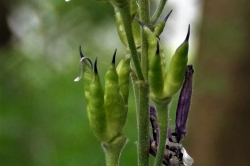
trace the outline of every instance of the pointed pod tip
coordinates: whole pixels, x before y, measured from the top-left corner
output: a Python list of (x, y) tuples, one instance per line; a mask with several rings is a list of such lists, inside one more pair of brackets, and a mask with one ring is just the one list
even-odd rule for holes
[(79, 45), (80, 58), (83, 58), (84, 56), (81, 49), (81, 45)]
[(187, 71), (188, 72), (192, 74), (194, 73), (194, 70), (192, 65), (188, 65), (186, 69)]
[(140, 25), (142, 27), (146, 26), (145, 25), (144, 23), (139, 20), (139, 19), (135, 17), (136, 20)]
[(115, 51), (113, 55), (112, 62), (111, 62), (114, 66), (115, 64), (115, 62), (117, 49), (115, 49)]
[(164, 23), (165, 22), (167, 21), (169, 17), (172, 12), (172, 9), (164, 19)]
[(188, 31), (185, 41), (188, 42), (190, 35), (190, 25), (189, 23), (188, 30)]
[(94, 73), (97, 74), (98, 74), (97, 63), (97, 57), (94, 64)]
[(156, 52), (156, 56), (159, 56), (160, 54), (160, 50), (159, 41), (157, 41), (157, 47)]

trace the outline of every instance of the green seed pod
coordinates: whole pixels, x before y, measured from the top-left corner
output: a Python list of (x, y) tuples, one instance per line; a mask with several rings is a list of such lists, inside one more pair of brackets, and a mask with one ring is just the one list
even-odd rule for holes
[[(118, 9), (116, 8), (115, 7), (115, 11), (116, 25), (118, 34), (120, 38), (120, 39), (125, 46), (128, 47), (128, 44), (126, 35), (121, 15)], [(136, 46), (140, 46), (141, 45), (140, 32), (140, 26), (137, 22), (133, 20), (132, 22), (132, 29), (133, 33)], [(134, 16), (131, 16), (132, 18), (132, 20)]]
[(123, 59), (121, 60), (116, 69), (118, 76), (118, 80), (121, 93), (122, 94), (125, 105), (129, 104), (128, 103), (129, 91), (129, 79), (130, 79), (129, 77), (131, 69), (130, 68), (130, 59), (131, 59), (130, 55), (128, 55)]
[(141, 46), (141, 39), (140, 34), (141, 30), (140, 32), (140, 26), (137, 21), (133, 19), (132, 24), (132, 28), (134, 39), (136, 46), (137, 47)]
[(163, 66), (162, 68), (162, 59), (160, 55), (160, 49), (159, 42), (157, 42), (157, 48), (154, 58), (153, 56), (151, 60), (149, 63), (149, 67), (148, 78), (151, 91), (151, 97), (154, 98), (160, 99), (164, 99), (164, 87), (165, 71)]
[(120, 13), (118, 9), (115, 8), (115, 12), (116, 24), (118, 34), (120, 38), (120, 39), (125, 46), (126, 46), (127, 48), (128, 44), (125, 31), (124, 26), (122, 22), (122, 18)]
[(103, 142), (108, 142), (113, 138), (109, 136), (107, 130), (107, 124), (106, 115), (104, 107), (104, 93), (100, 82), (98, 73), (97, 68), (97, 60), (95, 61), (94, 70), (94, 79), (91, 81), (89, 89), (90, 93), (90, 98), (89, 103), (87, 107), (88, 117), (90, 124), (92, 131), (93, 129), (94, 134), (97, 138)]
[(190, 26), (189, 24), (188, 32), (186, 38), (182, 44), (178, 47), (171, 60), (170, 63), (169, 69), (165, 80), (164, 92), (166, 96), (166, 97), (170, 97), (176, 93), (181, 87), (182, 86), (185, 74), (185, 72), (188, 60), (188, 56), (189, 42), (188, 42), (190, 34)]
[(113, 138), (117, 136), (118, 134), (122, 132), (123, 127), (126, 121), (127, 115), (127, 110), (125, 110), (125, 103), (124, 103), (122, 95), (120, 91), (118, 80), (118, 75), (115, 66), (115, 62), (116, 50), (113, 57), (112, 63), (105, 76), (105, 89), (104, 102), (107, 120), (108, 126), (108, 131), (109, 135)]
[(130, 10), (132, 18), (134, 18), (135, 14), (136, 15), (138, 11), (138, 5), (136, 1), (137, 0), (131, 0), (130, 3)]
[(141, 26), (147, 36), (148, 48), (148, 55), (149, 63), (155, 55), (157, 49), (157, 45), (158, 39), (150, 29), (143, 23), (139, 20), (137, 18), (137, 21)]
[(164, 19), (164, 20), (158, 23), (154, 28), (154, 32), (153, 32), (155, 36), (160, 36), (160, 35), (163, 31), (166, 24), (166, 22), (168, 19), (172, 11), (172, 9), (168, 14)]
[(85, 57), (84, 56), (81, 50), (81, 46), (80, 45), (79, 50), (81, 59), (80, 62), (80, 72), (79, 77), (78, 77), (73, 81), (79, 81), (83, 76), (84, 86), (84, 93), (87, 106), (88, 105), (89, 97), (90, 99), (89, 95), (90, 97), (90, 92), (89, 90), (90, 84), (94, 77), (94, 73), (92, 69), (93, 68), (91, 60), (89, 58)]

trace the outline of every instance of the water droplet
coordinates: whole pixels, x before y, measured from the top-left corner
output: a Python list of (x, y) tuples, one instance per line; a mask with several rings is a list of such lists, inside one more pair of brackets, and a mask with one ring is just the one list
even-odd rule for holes
[(70, 0), (65, 0), (65, 2), (70, 2)]
[(77, 82), (82, 78), (80, 77), (78, 77), (73, 81)]

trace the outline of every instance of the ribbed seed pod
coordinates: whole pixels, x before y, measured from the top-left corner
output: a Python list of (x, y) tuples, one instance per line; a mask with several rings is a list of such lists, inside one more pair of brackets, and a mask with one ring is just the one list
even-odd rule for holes
[(188, 32), (186, 38), (182, 44), (178, 47), (171, 60), (170, 63), (169, 69), (165, 80), (164, 92), (166, 96), (166, 97), (170, 97), (176, 93), (181, 87), (183, 83), (185, 74), (185, 72), (188, 60), (188, 56), (189, 42), (188, 42), (190, 34), (190, 27), (189, 25)]
[(108, 134), (113, 138), (122, 132), (123, 127), (126, 121), (127, 113), (125, 109), (125, 103), (124, 103), (122, 95), (120, 91), (118, 80), (118, 75), (115, 66), (115, 62), (116, 50), (113, 57), (112, 63), (107, 72), (105, 76), (105, 91), (104, 102), (108, 127)]
[(130, 66), (130, 59), (131, 59), (130, 55), (127, 55), (126, 57), (121, 60), (116, 69), (118, 76), (118, 81), (121, 93), (122, 94), (125, 105), (129, 104), (128, 103), (129, 91), (129, 83), (130, 77), (129, 77), (131, 69)]
[(126, 46), (127, 48), (128, 44), (125, 31), (124, 26), (122, 22), (122, 18), (120, 13), (118, 9), (115, 8), (115, 12), (116, 24), (118, 34), (120, 38), (120, 39), (125, 46)]
[(157, 49), (155, 55), (155, 57), (154, 55), (149, 63), (149, 67), (148, 78), (151, 91), (151, 94), (150, 94), (152, 98), (162, 99), (166, 98), (164, 96), (164, 87), (165, 71), (163, 67), (162, 66), (162, 59), (160, 55), (160, 50), (159, 41), (157, 44)]
[[(118, 34), (123, 44), (127, 47), (128, 47), (128, 43), (125, 31), (124, 26), (122, 22), (122, 20), (121, 13), (120, 13), (118, 8), (115, 8), (116, 27), (117, 29)], [(132, 14), (132, 10), (131, 12), (132, 22), (132, 29), (133, 33), (136, 46), (140, 46), (141, 41), (140, 36), (140, 25), (135, 21), (133, 19), (136, 13), (135, 10)], [(136, 9), (132, 9), (134, 10)]]
[(154, 32), (153, 32), (155, 36), (160, 36), (160, 35), (163, 31), (166, 24), (166, 22), (168, 19), (172, 11), (172, 9), (168, 14), (164, 19), (164, 20), (158, 23), (154, 28)]
[(107, 126), (106, 115), (104, 107), (104, 93), (100, 82), (98, 73), (97, 68), (97, 60), (95, 61), (94, 70), (94, 78), (91, 82), (89, 88), (90, 93), (89, 98), (90, 98), (89, 103), (87, 109), (89, 122), (90, 122), (91, 129), (93, 130), (94, 134), (97, 138), (103, 142), (108, 142), (112, 139), (107, 133)]

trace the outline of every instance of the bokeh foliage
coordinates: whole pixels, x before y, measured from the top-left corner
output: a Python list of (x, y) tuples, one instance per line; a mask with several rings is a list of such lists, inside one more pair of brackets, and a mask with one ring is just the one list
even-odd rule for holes
[[(94, 136), (90, 129), (86, 113), (83, 92), (82, 81), (75, 83), (73, 80), (77, 77), (79, 66), (79, 58), (78, 48), (80, 44), (84, 54), (93, 60), (98, 57), (98, 67), (102, 79), (111, 61), (111, 57), (115, 48), (118, 48), (118, 60), (122, 58), (123, 54), (123, 47), (116, 32), (113, 8), (107, 3), (98, 2), (93, 0), (89, 1), (85, 0), (72, 0), (68, 3), (61, 0), (44, 1), (36, 0), (5, 0), (0, 2), (1, 19), (0, 28), (1, 35), (0, 52), (0, 165), (12, 166), (21, 165), (29, 166), (33, 165), (38, 166), (57, 165), (64, 166), (97, 165), (104, 165), (105, 161), (100, 143)], [(129, 141), (124, 150), (121, 159), (121, 166), (130, 165), (136, 165), (137, 161), (136, 146), (137, 134), (135, 109), (132, 88), (130, 88), (130, 95), (128, 119), (124, 129)], [(173, 105), (178, 101), (175, 98)], [(175, 106), (171, 107), (174, 111)], [(175, 112), (171, 112), (173, 116)]]
[[(108, 68), (114, 48), (121, 47), (116, 33), (112, 7), (108, 4), (91, 1), (85, 1), (75, 0), (68, 3), (60, 0), (47, 1), (29, 0), (3, 2), (3, 7), (8, 9), (6, 14), (7, 22), (12, 34), (10, 39), (5, 39), (9, 43), (4, 43), (1, 47), (0, 51), (1, 73), (0, 77), (1, 87), (0, 92), (1, 96), (0, 101), (0, 165), (37, 165), (75, 165), (104, 165), (105, 161), (103, 153), (99, 142), (90, 130), (85, 109), (85, 104), (83, 98), (83, 91), (82, 82), (76, 83), (73, 80), (78, 74), (79, 61), (78, 46), (81, 45), (85, 55), (93, 59), (98, 56), (99, 62), (99, 70), (104, 71)], [(136, 130), (135, 113), (133, 109), (130, 109), (128, 126), (124, 129), (130, 140), (124, 151), (121, 161), (129, 159), (131, 164), (136, 164), (136, 146), (134, 143), (136, 139)], [(122, 57), (122, 51), (120, 51), (118, 56)]]

